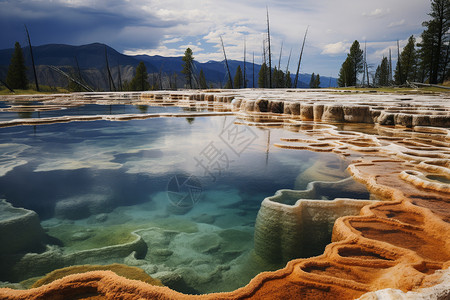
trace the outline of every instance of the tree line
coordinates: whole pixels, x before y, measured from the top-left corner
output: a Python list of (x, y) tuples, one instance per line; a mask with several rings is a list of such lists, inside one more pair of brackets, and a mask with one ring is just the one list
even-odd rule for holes
[(346, 59), (343, 63), (339, 72), (338, 83), (339, 87), (356, 86), (358, 82), (358, 76), (363, 73), (362, 85), (384, 86), (395, 85), (404, 85), (408, 83), (415, 82), (435, 84), (442, 83), (450, 78), (450, 73), (449, 63), (450, 55), (450, 0), (431, 0), (431, 12), (427, 15), (431, 16), (431, 20), (421, 23), (425, 28), (420, 37), (420, 43), (416, 43), (416, 39), (413, 35), (409, 37), (408, 42), (401, 52), (397, 40), (397, 63), (394, 71), (392, 67), (392, 56), (390, 51), (389, 56), (383, 56), (372, 77), (372, 83), (369, 79), (369, 75), (368, 66), (364, 56), (364, 52), (361, 48), (359, 42), (355, 40), (350, 49)]
[[(257, 86), (260, 88), (286, 88), (297, 87), (302, 56), (308, 30), (307, 28), (304, 36), (294, 82), (292, 82), (292, 77), (289, 69), (290, 53), (285, 73), (280, 67), (283, 45), (281, 45), (280, 58), (277, 67), (272, 68), (271, 42), (269, 20), (269, 12), (267, 7), (267, 39), (263, 39), (263, 55), (264, 59), (257, 75)], [(140, 62), (136, 68), (134, 77), (129, 81), (122, 82), (120, 71), (120, 64), (118, 67), (118, 80), (116, 83), (113, 79), (111, 70), (109, 66), (106, 46), (105, 45), (106, 73), (105, 72), (110, 91), (132, 91), (155, 90), (163, 88), (163, 75), (161, 71), (157, 74), (152, 73), (150, 79), (144, 63)], [(2, 81), (0, 83), (15, 88), (26, 89), (28, 85), (26, 74), (26, 69), (20, 44), (17, 41), (15, 49), (9, 68), (6, 83)], [(194, 88), (207, 89), (208, 85), (203, 69), (198, 72), (195, 69), (193, 53), (191, 49), (187, 48), (182, 59), (183, 63), (181, 72), (185, 78), (185, 87), (192, 89)], [(76, 67), (65, 72), (59, 68), (54, 66), (48, 66), (53, 70), (57, 72), (68, 80), (67, 90), (72, 91), (94, 91), (83, 79), (75, 56)], [(244, 63), (243, 68), (239, 65), (233, 78), (230, 73), (222, 38), (221, 38), (227, 71), (228, 79), (225, 84), (224, 88), (246, 88), (250, 86), (249, 81), (246, 75), (246, 49), (244, 40)], [(320, 76), (313, 73), (309, 85), (312, 89), (320, 87)], [(173, 76), (166, 76), (169, 80), (169, 89), (177, 89), (177, 77), (175, 73)], [(253, 57), (252, 88), (256, 87), (255, 81), (254, 58), (254, 52)], [(36, 71), (34, 72), (37, 90), (39, 90), (37, 83)], [(210, 82), (209, 87), (214, 87)], [(29, 43), (31, 52), (31, 41)], [(222, 89), (222, 83), (220, 82), (220, 86)]]

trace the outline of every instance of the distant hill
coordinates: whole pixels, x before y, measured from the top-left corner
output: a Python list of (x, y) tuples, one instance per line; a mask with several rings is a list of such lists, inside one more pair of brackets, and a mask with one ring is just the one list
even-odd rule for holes
[[(97, 90), (110, 90), (106, 74), (105, 48), (107, 53), (109, 64), (114, 81), (118, 83), (120, 65), (120, 73), (122, 80), (130, 80), (134, 75), (135, 69), (140, 61), (144, 62), (150, 75), (150, 81), (156, 81), (159, 74), (162, 74), (162, 79), (163, 88), (169, 88), (169, 81), (176, 82), (177, 87), (184, 87), (184, 75), (180, 73), (182, 66), (182, 57), (170, 57), (141, 55), (133, 56), (125, 55), (106, 45), (98, 43), (78, 46), (59, 44), (51, 44), (33, 47), (33, 52), (38, 73), (38, 79), (41, 84), (52, 86), (67, 86), (67, 79), (47, 67), (51, 65), (59, 67), (65, 71), (73, 74), (77, 73), (77, 61), (83, 78), (89, 85)], [(194, 61), (194, 68), (197, 73), (202, 69), (209, 84), (215, 87), (222, 87), (228, 79), (224, 62), (214, 61), (203, 63)], [(14, 49), (0, 50), (0, 78), (5, 79), (8, 66)], [(253, 87), (253, 68), (255, 73), (255, 86), (257, 86), (258, 73), (261, 66), (257, 63), (253, 67), (252, 63), (246, 62), (247, 87)], [(336, 86), (336, 78), (321, 77), (321, 87)], [(307, 87), (311, 76), (310, 74), (299, 74), (299, 87)], [(30, 66), (28, 70), (30, 79), (32, 78), (31, 67), (31, 60), (28, 47), (23, 47), (26, 63)], [(239, 64), (243, 67), (242, 61), (229, 60), (228, 63), (233, 77)]]

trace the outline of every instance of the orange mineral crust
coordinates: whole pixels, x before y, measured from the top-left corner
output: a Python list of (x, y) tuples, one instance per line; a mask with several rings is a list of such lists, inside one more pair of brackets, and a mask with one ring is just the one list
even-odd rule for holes
[[(110, 271), (95, 271), (71, 275), (39, 287), (26, 290), (0, 289), (0, 299), (94, 299), (98, 298), (121, 299), (356, 299), (378, 299), (376, 295), (380, 290), (391, 289), (386, 299), (408, 292), (419, 295), (450, 297), (449, 277), (450, 257), (450, 153), (450, 112), (448, 95), (428, 96), (409, 95), (409, 106), (405, 106), (405, 97), (389, 95), (342, 95), (338, 93), (291, 92), (269, 91), (263, 97), (254, 92), (206, 91), (202, 93), (144, 93), (139, 101), (149, 104), (198, 105), (206, 103), (210, 106), (217, 102), (221, 110), (228, 106), (241, 118), (238, 122), (252, 126), (285, 128), (287, 136), (274, 144), (278, 147), (333, 152), (346, 158), (350, 163), (347, 171), (358, 181), (366, 186), (374, 200), (360, 210), (359, 215), (348, 215), (337, 219), (334, 224), (331, 243), (320, 256), (289, 261), (285, 267), (277, 271), (260, 273), (248, 285), (232, 292), (201, 295), (185, 295), (165, 287), (155, 286), (119, 276)], [(283, 205), (286, 212), (294, 205)], [(435, 106), (423, 104), (426, 99)]]

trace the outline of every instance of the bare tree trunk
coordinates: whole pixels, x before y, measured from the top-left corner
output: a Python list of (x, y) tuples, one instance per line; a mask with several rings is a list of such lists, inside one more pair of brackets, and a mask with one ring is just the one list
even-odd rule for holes
[(246, 77), (246, 41), (244, 36), (244, 59), (243, 76), (243, 81), (244, 79), (243, 86), (245, 88), (247, 88)]
[(287, 64), (286, 69), (286, 73), (285, 71), (286, 75), (289, 69), (289, 66), (292, 52), (292, 48), (291, 47), (290, 51)]
[(252, 78), (253, 76), (252, 80), (253, 78), (252, 84), (252, 88), (256, 87), (255, 86), (255, 78), (254, 63), (254, 53), (253, 51), (253, 55), (252, 68)]
[(269, 54), (268, 52), (269, 58), (269, 87), (272, 88), (272, 76), (271, 59), (271, 43), (270, 32), (269, 17), (268, 8), (266, 5), (267, 17), (267, 26), (268, 44), (268, 48)]
[(233, 82), (231, 78), (231, 74), (229, 68), (227, 59), (224, 45), (223, 41), (222, 36), (220, 36), (222, 47), (224, 55), (227, 71), (231, 87), (232, 89), (233, 87)]
[(392, 63), (392, 59), (391, 50), (389, 47), (389, 82), (391, 86), (392, 84), (393, 80), (392, 71), (393, 73)]
[(28, 30), (25, 24), (25, 27), (27, 35), (28, 42), (30, 50), (30, 52), (32, 63), (33, 70), (35, 81), (36, 90), (39, 92), (40, 91), (38, 83), (37, 75), (36, 70), (33, 53), (32, 51), (32, 47)]
[(301, 61), (302, 60), (302, 56), (306, 39), (309, 26), (308, 26), (305, 32), (305, 33), (304, 37), (300, 54), (297, 70), (294, 82), (294, 88), (297, 88), (299, 74)]
[[(109, 66), (108, 58), (107, 53), (107, 49), (105, 44), (105, 56), (107, 72), (108, 81), (109, 83), (109, 87), (110, 91), (116, 90), (116, 89), (111, 73)], [(143, 82), (142, 84), (142, 91), (143, 89)]]
[(78, 61), (76, 56), (74, 57), (77, 69), (79, 80), (82, 82), (84, 82), (82, 77), (80, 68), (78, 62)]
[(278, 66), (278, 70), (280, 70), (281, 61), (283, 48), (283, 43), (282, 41), (280, 52)]
[(84, 84), (78, 80), (72, 77), (63, 71), (58, 68), (54, 66), (47, 66), (51, 69), (55, 71), (64, 76), (70, 80), (76, 83), (86, 90), (90, 92), (94, 92), (94, 90), (88, 86)]
[(7, 83), (0, 79), (0, 83), (4, 85), (9, 90), (13, 93), (14, 93), (14, 90), (8, 85), (7, 84)]

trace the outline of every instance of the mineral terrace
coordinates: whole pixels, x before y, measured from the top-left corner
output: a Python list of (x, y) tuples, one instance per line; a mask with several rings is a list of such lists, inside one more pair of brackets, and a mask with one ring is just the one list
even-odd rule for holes
[[(255, 254), (265, 260), (289, 259), (294, 258), (296, 249), (314, 241), (310, 228), (332, 227), (332, 243), (327, 245), (322, 255), (304, 259), (292, 259), (285, 267), (277, 271), (260, 273), (248, 285), (232, 292), (201, 295), (186, 295), (162, 286), (150, 284), (132, 277), (125, 278), (110, 270), (95, 270), (70, 275), (27, 290), (0, 289), (0, 299), (53, 299), (95, 297), (130, 299), (262, 299), (449, 299), (450, 289), (450, 94), (394, 94), (371, 92), (348, 92), (329, 90), (199, 90), (191, 91), (120, 93), (122, 104), (136, 104), (206, 108), (205, 112), (191, 112), (173, 114), (103, 115), (8, 120), (0, 122), (0, 127), (81, 121), (104, 120), (117, 121), (147, 118), (234, 114), (240, 123), (252, 126), (285, 128), (286, 137), (274, 142), (276, 147), (337, 153), (350, 163), (348, 170), (355, 179), (366, 186), (371, 194), (371, 200), (340, 198), (329, 201), (314, 198), (318, 190), (333, 191), (347, 185), (345, 180), (326, 183), (319, 181), (310, 183), (306, 190), (281, 190), (262, 201), (255, 227)], [(35, 213), (3, 203), (0, 242), (4, 255), (22, 251), (37, 241), (42, 233)], [(40, 96), (4, 96), (3, 101), (40, 101), (39, 105), (10, 105), (1, 111), (22, 111), (51, 110), (86, 104), (118, 104), (115, 93), (80, 94)], [(27, 243), (9, 242), (17, 236), (17, 229), (27, 236)], [(128, 249), (109, 249), (108, 251), (129, 251), (143, 246), (138, 240)], [(302, 133), (303, 138), (292, 138), (291, 132)], [(68, 257), (75, 263), (83, 263), (82, 258)]]

